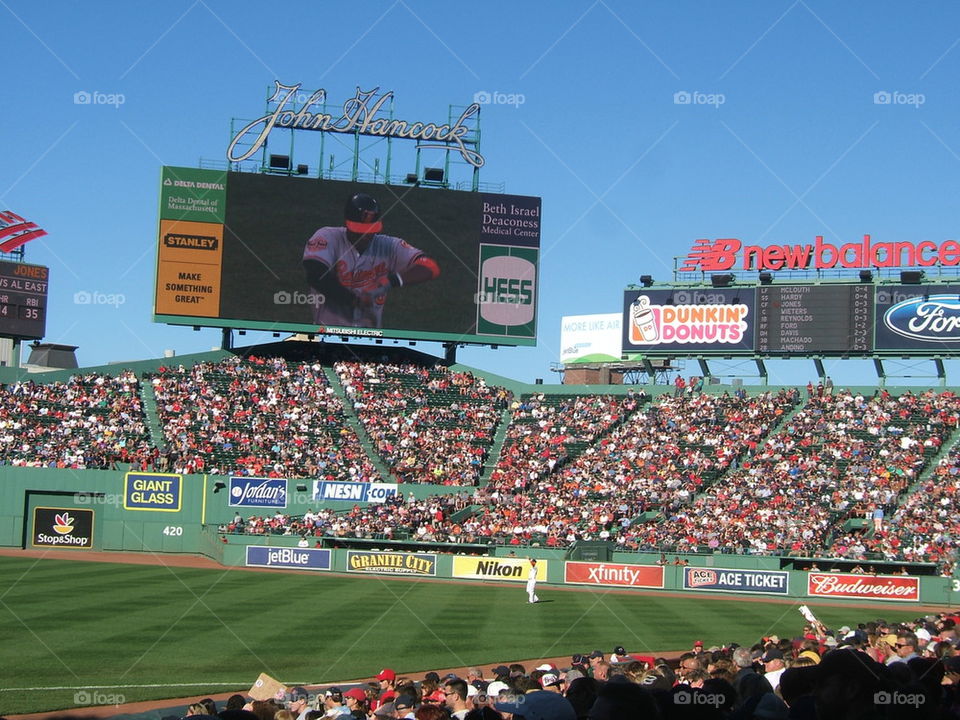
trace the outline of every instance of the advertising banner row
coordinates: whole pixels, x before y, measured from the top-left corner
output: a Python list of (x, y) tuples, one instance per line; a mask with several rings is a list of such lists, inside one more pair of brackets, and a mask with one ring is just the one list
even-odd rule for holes
[[(813, 597), (920, 602), (920, 578), (909, 576), (870, 576), (833, 573), (808, 573), (806, 595)], [(690, 591), (789, 596), (790, 575), (789, 571), (683, 567), (682, 589)], [(567, 561), (563, 565), (563, 583), (599, 587), (665, 589), (665, 567), (659, 566)], [(363, 551), (349, 550), (346, 555), (346, 571), (355, 573), (437, 577), (438, 555), (433, 553)], [(246, 550), (246, 565), (252, 567), (316, 570), (333, 570), (331, 551), (324, 549), (302, 549), (249, 546)], [(457, 557), (452, 558), (451, 578), (526, 582), (530, 565), (526, 558)], [(561, 561), (540, 560), (537, 564), (537, 579), (546, 583), (550, 565)]]
[[(875, 285), (862, 283), (826, 285), (771, 285), (756, 287), (683, 288), (626, 290), (623, 301), (621, 330), (622, 354), (692, 353), (711, 352), (781, 355), (810, 353), (843, 355), (852, 353), (893, 352), (920, 354), (960, 349), (960, 285)], [(577, 348), (571, 345), (570, 356), (577, 356)]]

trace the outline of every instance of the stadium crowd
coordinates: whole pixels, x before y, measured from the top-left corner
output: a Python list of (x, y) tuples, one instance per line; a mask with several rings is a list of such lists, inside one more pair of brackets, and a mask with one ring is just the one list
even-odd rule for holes
[(80, 469), (120, 469), (129, 466), (143, 470), (152, 469), (160, 451), (150, 442), (141, 400), (139, 380), (133, 372), (126, 371), (115, 377), (97, 374), (72, 376), (68, 381), (43, 384), (30, 381), (21, 381), (0, 387), (0, 463), (16, 466)]
[[(905, 392), (895, 397), (883, 388), (871, 396), (839, 389), (808, 386), (805, 402), (797, 390), (708, 394), (694, 381), (649, 401), (642, 391), (618, 395), (553, 395), (541, 393), (518, 397), (471, 374), (409, 363), (341, 361), (328, 368), (317, 361), (250, 357), (158, 369), (140, 381), (134, 373), (77, 375), (62, 383), (19, 382), (0, 387), (0, 464), (38, 467), (128, 469), (311, 479), (429, 483), (465, 488), (451, 499), (409, 497), (340, 513), (319, 508), (312, 518), (293, 516), (250, 517), (228, 526), (234, 532), (511, 544), (562, 547), (579, 540), (610, 540), (624, 550), (680, 552), (709, 551), (830, 557), (861, 561), (932, 562), (952, 574), (958, 528), (955, 506), (960, 475), (960, 455), (954, 451), (916, 486), (928, 463), (953, 436), (960, 420), (960, 398), (949, 392)], [(162, 438), (151, 439), (143, 398), (153, 391)], [(383, 478), (363, 446), (368, 439), (393, 476)], [(504, 440), (496, 458), (489, 457), (499, 427)], [(359, 420), (359, 434), (352, 429), (352, 411)], [(347, 408), (331, 381), (342, 386)]]
[(381, 477), (365, 453), (356, 434), (345, 421), (343, 406), (319, 363), (293, 363), (280, 358), (240, 358), (213, 363), (201, 363), (189, 368), (161, 367), (150, 379), (156, 399), (158, 414), (165, 436), (172, 472), (336, 480), (378, 481)]
[(511, 396), (505, 389), (488, 386), (484, 380), (471, 374), (437, 370), (414, 364), (401, 365), (352, 362), (339, 362), (334, 366), (342, 384), (376, 450), (401, 482), (472, 486), (477, 484), (503, 410)]
[(764, 637), (749, 645), (730, 644), (705, 648), (703, 641), (693, 641), (691, 649), (670, 660), (616, 647), (608, 654), (600, 650), (574, 655), (559, 666), (548, 660), (529, 666), (517, 663), (465, 669), (460, 675), (429, 672), (421, 679), (401, 676), (386, 667), (368, 685), (281, 689), (275, 699), (253, 700), (234, 694), (220, 711), (209, 697), (190, 707), (187, 716), (216, 716), (220, 720), (386, 720), (404, 718), (425, 720), (641, 720), (710, 718), (736, 720), (827, 720), (861, 718), (960, 718), (960, 642), (956, 633), (960, 617), (950, 613), (924, 616), (898, 625), (880, 619), (830, 630), (807, 611), (804, 629), (793, 638)]
[[(906, 393), (896, 398), (882, 391), (872, 398), (841, 390), (831, 394), (814, 395), (777, 432), (689, 506), (678, 508), (660, 527), (644, 528), (628, 543), (643, 547), (666, 545), (681, 551), (702, 548), (733, 548), (757, 554), (787, 554), (807, 556), (821, 554), (831, 531), (855, 514), (864, 514), (873, 506), (893, 507), (900, 496), (916, 481), (927, 460), (956, 426), (960, 405), (951, 393)], [(828, 555), (840, 554), (834, 549)]]

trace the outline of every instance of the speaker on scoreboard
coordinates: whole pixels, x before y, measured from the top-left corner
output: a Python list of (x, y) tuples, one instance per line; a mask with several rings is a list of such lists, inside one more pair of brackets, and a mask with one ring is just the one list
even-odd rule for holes
[(901, 283), (906, 284), (919, 284), (922, 280), (924, 276), (924, 271), (920, 270), (903, 270), (900, 274)]
[(771, 285), (773, 280), (773, 276), (771, 272), (767, 271), (763, 271), (758, 274), (758, 279), (761, 285)]
[(717, 288), (727, 287), (732, 284), (735, 278), (733, 274), (729, 273), (724, 273), (720, 274), (712, 274), (711, 279), (712, 287)]
[(861, 282), (866, 283), (870, 283), (873, 279), (873, 275), (872, 271), (868, 269), (864, 269), (859, 271), (859, 278)]

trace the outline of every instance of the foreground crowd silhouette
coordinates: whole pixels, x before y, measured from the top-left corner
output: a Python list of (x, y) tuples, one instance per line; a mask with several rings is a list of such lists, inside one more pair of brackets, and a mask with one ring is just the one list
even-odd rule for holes
[(403, 677), (386, 667), (368, 685), (294, 688), (272, 700), (252, 701), (239, 694), (232, 697), (220, 711), (209, 698), (191, 706), (188, 716), (216, 715), (221, 720), (319, 720), (326, 718), (369, 720), (407, 718), (418, 720), (650, 720), (678, 718), (833, 720), (855, 718), (960, 718), (960, 657), (958, 653), (957, 616), (948, 613), (921, 617), (897, 626), (882, 619), (830, 630), (812, 616), (796, 638), (763, 637), (753, 644), (704, 648), (702, 641), (693, 642), (691, 650), (670, 661), (618, 647), (608, 654), (601, 650), (575, 655), (558, 665), (543, 660), (531, 665), (503, 664), (490, 668), (471, 667), (459, 675), (430, 672), (421, 678)]

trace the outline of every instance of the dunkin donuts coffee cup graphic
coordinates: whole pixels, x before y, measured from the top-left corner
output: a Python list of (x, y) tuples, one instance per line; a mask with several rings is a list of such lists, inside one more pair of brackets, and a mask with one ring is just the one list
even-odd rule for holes
[(649, 300), (647, 296), (641, 295), (631, 304), (630, 323), (630, 338), (632, 343), (636, 344), (657, 342), (660, 337), (658, 322), (655, 312), (649, 306)]

